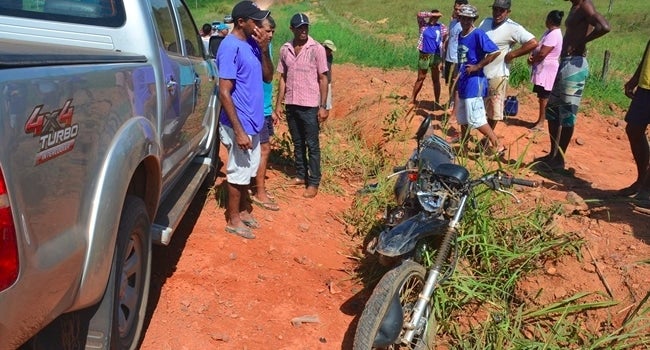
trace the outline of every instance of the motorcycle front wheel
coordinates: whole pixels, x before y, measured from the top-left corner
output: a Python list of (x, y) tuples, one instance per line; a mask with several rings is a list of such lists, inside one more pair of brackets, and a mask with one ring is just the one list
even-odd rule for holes
[[(411, 321), (412, 309), (415, 305), (418, 297), (424, 287), (426, 270), (422, 265), (409, 261), (404, 261), (403, 263), (385, 274), (379, 282), (367, 302), (358, 322), (353, 343), (353, 350), (388, 349), (405, 349), (422, 350), (434, 348), (435, 324), (430, 320), (431, 312), (431, 304), (428, 304), (415, 332), (415, 336), (411, 342), (407, 344), (400, 342), (405, 331), (403, 325)], [(396, 305), (399, 300), (399, 307)]]

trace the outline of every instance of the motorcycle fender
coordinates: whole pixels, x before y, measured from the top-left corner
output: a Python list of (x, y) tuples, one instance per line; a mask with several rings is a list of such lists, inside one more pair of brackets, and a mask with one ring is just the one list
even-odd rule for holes
[(390, 257), (396, 257), (407, 253), (411, 251), (415, 248), (417, 242), (422, 238), (444, 232), (444, 229), (448, 226), (448, 221), (444, 220), (433, 219), (429, 216), (421, 212), (396, 226), (391, 229), (386, 229), (380, 233), (375, 249), (377, 253)]
[(399, 293), (396, 292), (391, 299), (389, 306), (383, 318), (376, 336), (373, 342), (373, 348), (384, 348), (396, 342), (402, 330), (404, 317), (403, 310), (400, 302)]

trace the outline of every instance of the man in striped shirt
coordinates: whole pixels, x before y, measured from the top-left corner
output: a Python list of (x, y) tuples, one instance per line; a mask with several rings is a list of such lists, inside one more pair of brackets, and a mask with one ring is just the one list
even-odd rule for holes
[(417, 97), (423, 85), (428, 70), (431, 70), (435, 103), (436, 108), (440, 107), (439, 101), (441, 92), (440, 77), (440, 69), (442, 61), (442, 42), (446, 41), (447, 31), (447, 27), (443, 24), (437, 22), (442, 15), (437, 9), (429, 11), (422, 11), (417, 13), (417, 20), (420, 34), (417, 47), (419, 52), (418, 65), (418, 75), (413, 88), (412, 97), (412, 103), (417, 106)]
[(328, 70), (325, 48), (309, 36), (309, 19), (305, 14), (297, 13), (292, 18), (290, 22), (290, 28), (294, 35), (293, 40), (287, 42), (280, 49), (280, 59), (276, 69), (280, 74), (274, 119), (278, 119), (283, 111), (283, 106), (294, 147), (294, 151), (296, 174), (290, 181), (289, 185), (306, 186), (303, 197), (312, 198), (317, 195), (321, 177), (319, 134), (320, 124), (326, 120), (329, 113), (326, 107), (328, 80), (326, 74)]

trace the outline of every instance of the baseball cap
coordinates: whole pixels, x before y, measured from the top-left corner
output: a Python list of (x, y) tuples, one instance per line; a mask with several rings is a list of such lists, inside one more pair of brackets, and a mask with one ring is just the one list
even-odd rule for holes
[(511, 0), (495, 0), (491, 7), (495, 7), (507, 9), (510, 9), (511, 5)]
[(326, 39), (328, 40), (323, 41), (322, 45), (330, 49), (331, 51), (336, 52), (337, 49), (335, 45), (332, 40)]
[(441, 17), (443, 16), (441, 12), (439, 10), (435, 9), (431, 11), (432, 16), (435, 17)]
[(309, 19), (305, 14), (301, 13), (296, 13), (291, 19), (290, 24), (292, 28), (297, 28), (303, 25), (308, 25), (310, 24)]
[(477, 8), (471, 5), (467, 4), (461, 6), (459, 11), (458, 16), (473, 18), (474, 18), (478, 17), (478, 13)]
[(234, 21), (240, 18), (245, 19), (261, 20), (267, 17), (271, 12), (267, 10), (261, 10), (256, 4), (251, 1), (242, 1), (237, 4), (234, 7), (231, 14)]
[(219, 24), (216, 28), (216, 30), (220, 31), (225, 29), (229, 29), (229, 26), (223, 23)]

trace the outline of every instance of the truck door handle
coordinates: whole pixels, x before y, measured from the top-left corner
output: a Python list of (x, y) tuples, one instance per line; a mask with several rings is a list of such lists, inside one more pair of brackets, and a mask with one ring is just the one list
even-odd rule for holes
[(167, 89), (170, 94), (174, 94), (175, 90), (176, 90), (177, 82), (174, 81), (173, 78), (170, 77), (170, 79), (166, 84)]

